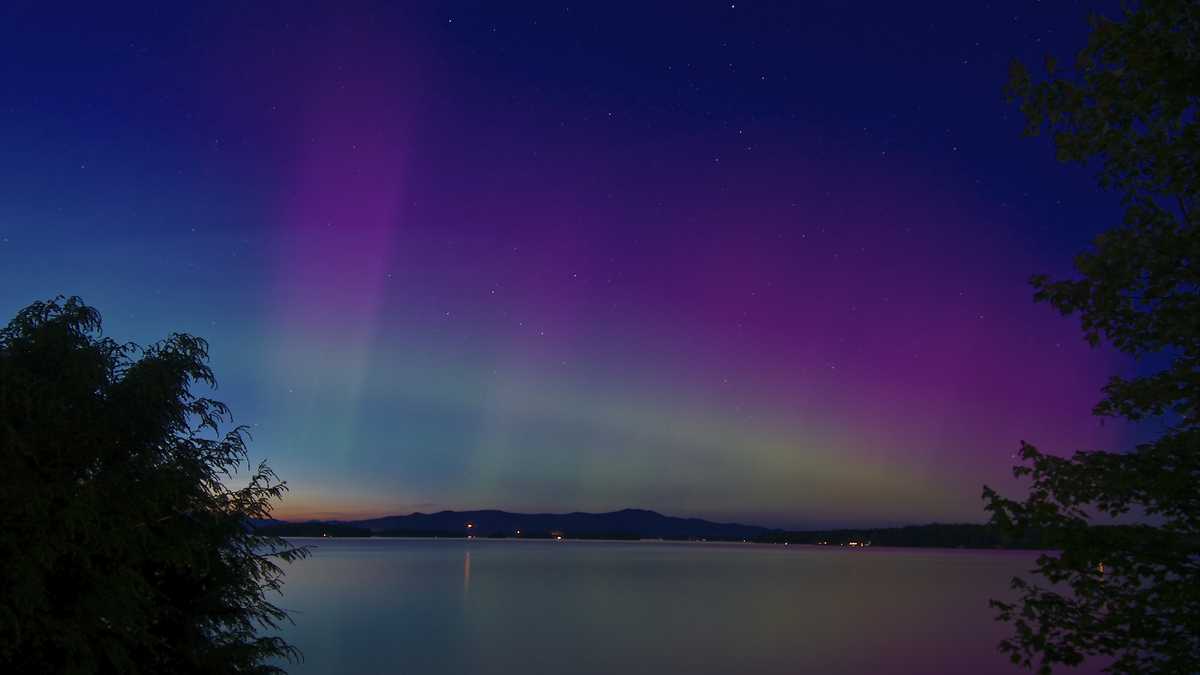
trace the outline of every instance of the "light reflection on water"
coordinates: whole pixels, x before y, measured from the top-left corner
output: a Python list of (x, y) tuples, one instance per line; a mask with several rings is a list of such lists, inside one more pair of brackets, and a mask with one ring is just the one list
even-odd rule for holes
[(699, 544), (466, 540), (322, 539), (311, 558), (290, 566), (281, 605), (294, 611), (295, 624), (282, 633), (305, 653), (305, 662), (288, 667), (291, 673), (519, 673), (523, 675), (627, 673), (843, 673), (935, 673), (1010, 674), (1019, 672), (994, 647), (1008, 629), (994, 622), (986, 599), (1005, 596), (1009, 577), (1032, 568), (1035, 553), (1013, 552)]

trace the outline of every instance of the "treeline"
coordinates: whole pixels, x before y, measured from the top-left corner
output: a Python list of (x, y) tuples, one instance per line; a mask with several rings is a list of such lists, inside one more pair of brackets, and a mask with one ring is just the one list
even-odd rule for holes
[(256, 530), (258, 534), (267, 536), (286, 537), (369, 537), (373, 535), (369, 529), (340, 524), (312, 522), (310, 523), (283, 523), (259, 526)]
[(994, 526), (974, 524), (931, 524), (926, 525), (891, 528), (845, 529), (791, 532), (778, 531), (764, 534), (753, 540), (759, 543), (826, 545), (848, 545), (852, 542), (867, 543), (873, 546), (952, 548), (1031, 549), (1042, 549), (1053, 548), (1051, 538), (1040, 532), (1032, 532), (1018, 538), (1009, 536)]
[(644, 538), (637, 534), (625, 532), (597, 533), (582, 533), (578, 534), (547, 532), (523, 532), (519, 534), (495, 533), (490, 534), (485, 538), (496, 539), (561, 539), (584, 540), (640, 540)]

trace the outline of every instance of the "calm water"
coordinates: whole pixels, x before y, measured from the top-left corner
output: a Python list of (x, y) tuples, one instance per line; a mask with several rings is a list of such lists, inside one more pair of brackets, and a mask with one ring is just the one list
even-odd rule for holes
[(1001, 552), (649, 543), (350, 539), (317, 541), (313, 557), (290, 567), (282, 605), (294, 611), (296, 623), (283, 634), (306, 653), (305, 663), (290, 666), (291, 673), (540, 674), (681, 673), (698, 674), (765, 673), (970, 673), (974, 675), (1017, 673), (994, 648), (1007, 629), (993, 622), (986, 599), (1005, 595), (1009, 578), (1032, 567), (1033, 553)]

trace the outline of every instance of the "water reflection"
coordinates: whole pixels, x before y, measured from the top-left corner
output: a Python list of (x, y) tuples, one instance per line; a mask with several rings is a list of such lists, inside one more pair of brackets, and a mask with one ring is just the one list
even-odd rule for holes
[(1033, 567), (1035, 554), (1012, 552), (632, 543), (367, 539), (321, 541), (313, 557), (289, 568), (282, 605), (299, 610), (284, 634), (304, 651), (306, 662), (288, 667), (293, 674), (407, 672), (437, 675), (456, 673), (559, 675), (565, 662), (576, 675), (620, 673), (759, 674), (827, 673), (837, 675), (877, 673), (1012, 675), (1018, 673), (994, 647), (1009, 629), (993, 621), (987, 598), (1006, 596), (1008, 579)]
[(471, 554), (470, 550), (466, 550), (464, 556), (463, 579), (463, 585), (464, 593), (469, 592), (470, 588), (471, 562)]

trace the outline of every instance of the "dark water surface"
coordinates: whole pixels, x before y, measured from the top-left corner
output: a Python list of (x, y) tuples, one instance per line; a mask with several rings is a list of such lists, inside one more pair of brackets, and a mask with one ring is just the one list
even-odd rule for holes
[(477, 540), (327, 539), (304, 541), (316, 545), (313, 557), (289, 567), (282, 605), (294, 611), (295, 623), (282, 634), (305, 652), (305, 662), (288, 667), (291, 673), (524, 674), (693, 673), (968, 674), (981, 675), (1018, 673), (994, 647), (1008, 629), (994, 622), (986, 600), (1007, 595), (1008, 578), (1032, 568), (1035, 553), (1013, 552), (871, 548), (863, 550), (819, 547), (701, 544)]

